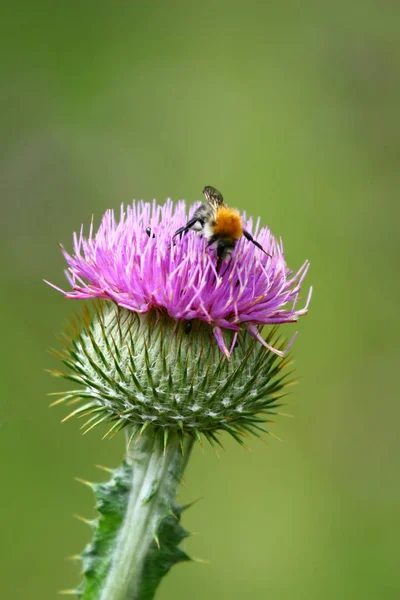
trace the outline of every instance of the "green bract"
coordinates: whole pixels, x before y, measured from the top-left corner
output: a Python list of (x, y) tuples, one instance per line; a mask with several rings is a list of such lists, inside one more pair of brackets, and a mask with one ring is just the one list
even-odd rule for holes
[[(86, 308), (77, 321), (72, 320), (67, 335), (68, 343), (61, 358), (69, 369), (68, 373), (53, 373), (80, 384), (83, 388), (73, 390), (60, 400), (75, 403), (80, 400), (82, 404), (67, 417), (75, 416), (88, 418), (85, 424), (86, 431), (104, 422), (111, 423), (110, 433), (129, 426), (134, 433), (141, 433), (150, 425), (163, 431), (165, 444), (170, 433), (187, 434), (201, 441), (202, 434), (211, 442), (216, 441), (216, 433), (225, 430), (241, 443), (243, 434), (266, 430), (261, 426), (268, 421), (268, 415), (275, 414), (285, 385), (282, 370), (289, 359), (279, 357), (260, 344), (245, 331), (240, 331), (229, 363), (216, 344), (211, 326), (199, 320), (188, 322), (176, 321), (160, 310), (154, 310), (142, 315), (109, 303), (98, 303), (91, 312)], [(268, 343), (280, 346), (274, 329), (267, 337)]]

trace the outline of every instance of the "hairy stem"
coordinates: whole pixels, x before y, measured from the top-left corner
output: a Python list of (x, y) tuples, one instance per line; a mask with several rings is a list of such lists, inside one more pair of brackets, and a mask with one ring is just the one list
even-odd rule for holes
[(145, 563), (151, 544), (159, 545), (158, 530), (161, 523), (167, 516), (172, 514), (180, 481), (193, 444), (193, 438), (184, 436), (182, 448), (178, 434), (170, 434), (165, 447), (160, 433), (156, 434), (150, 426), (143, 434), (128, 446), (126, 461), (132, 465), (132, 481), (124, 520), (118, 534), (110, 568), (100, 595), (100, 600), (141, 600), (143, 584), (142, 576)]

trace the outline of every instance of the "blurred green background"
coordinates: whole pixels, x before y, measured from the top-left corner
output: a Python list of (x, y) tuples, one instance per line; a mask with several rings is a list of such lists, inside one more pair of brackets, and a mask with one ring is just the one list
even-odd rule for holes
[(273, 431), (284, 440), (251, 441), (251, 453), (225, 438), (226, 451), (217, 458), (211, 449), (196, 449), (187, 471), (182, 500), (204, 498), (185, 514), (184, 525), (200, 534), (187, 540), (187, 551), (210, 562), (177, 566), (162, 583), (157, 598), (284, 600), (400, 599), (399, 558), (399, 325), (399, 198), (400, 168), (399, 11), (395, 2), (300, 2), (149, 0), (2, 2), (0, 33), (2, 154), (1, 159), (1, 348), (2, 390), (0, 402), (1, 498), (0, 598), (10, 600), (49, 600), (79, 581), (79, 566), (65, 559), (81, 550), (91, 534), (72, 514), (93, 515), (93, 498), (73, 477), (100, 480), (105, 477), (94, 465), (116, 466), (123, 455), (123, 436), (102, 442), (100, 430), (81, 438), (77, 420), (60, 425), (65, 408), (49, 409), (46, 394), (63, 388), (43, 371), (59, 365), (46, 351), (54, 345), (65, 318), (79, 307), (42, 283), (44, 277), (62, 286), (64, 262), (56, 244), (61, 240), (70, 250), (73, 232), (95, 215), (97, 225), (105, 209), (133, 199), (200, 198), (205, 183), (219, 187), (230, 204), (261, 217), (284, 242), (288, 263), (296, 269), (307, 257), (312, 262), (307, 282), (315, 287), (310, 313), (303, 321), (293, 350), (300, 384), (289, 398), (295, 419), (280, 418)]

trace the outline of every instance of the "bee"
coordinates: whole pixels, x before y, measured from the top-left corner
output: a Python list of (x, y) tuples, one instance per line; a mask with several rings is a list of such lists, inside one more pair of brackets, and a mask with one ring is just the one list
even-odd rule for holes
[(238, 211), (225, 205), (222, 194), (215, 188), (211, 186), (207, 186), (202, 190), (206, 201), (198, 207), (190, 220), (184, 226), (179, 228), (174, 234), (172, 240), (179, 235), (181, 237), (191, 229), (207, 240), (207, 248), (214, 245), (216, 251), (217, 261), (217, 271), (224, 260), (230, 261), (235, 245), (242, 235), (268, 256), (270, 256), (258, 242), (254, 239), (250, 233), (243, 228), (241, 217)]

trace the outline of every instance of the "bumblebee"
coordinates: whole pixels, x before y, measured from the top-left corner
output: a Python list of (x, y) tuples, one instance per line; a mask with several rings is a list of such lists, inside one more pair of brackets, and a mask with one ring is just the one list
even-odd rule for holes
[(207, 240), (207, 248), (215, 244), (217, 260), (217, 270), (224, 260), (230, 260), (236, 244), (242, 235), (268, 256), (270, 256), (256, 240), (243, 227), (240, 215), (238, 211), (225, 205), (222, 194), (215, 188), (211, 186), (207, 186), (202, 190), (206, 201), (199, 206), (191, 219), (174, 233), (173, 240), (179, 235), (180, 237), (185, 234), (191, 229)]

